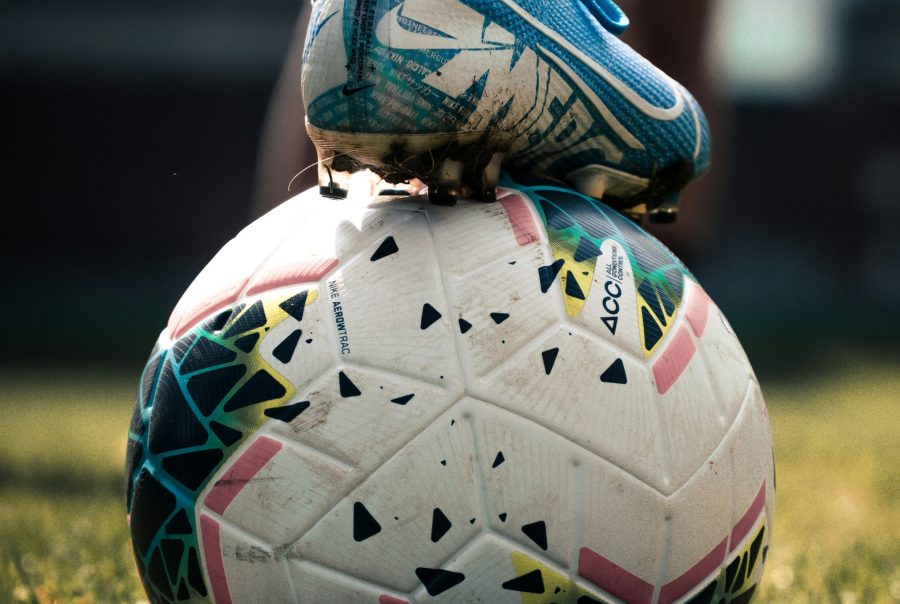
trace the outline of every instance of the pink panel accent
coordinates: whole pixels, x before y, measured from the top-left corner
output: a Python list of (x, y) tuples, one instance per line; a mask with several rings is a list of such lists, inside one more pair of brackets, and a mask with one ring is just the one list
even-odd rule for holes
[(232, 604), (222, 557), (220, 539), (220, 528), (217, 521), (206, 515), (201, 515), (200, 519), (204, 558), (207, 572), (211, 585), (214, 600), (216, 604)]
[(266, 268), (255, 278), (246, 294), (249, 296), (280, 287), (305, 283), (311, 283), (318, 282), (335, 268), (339, 262), (337, 258), (324, 258), (297, 263), (283, 264)]
[(698, 586), (714, 572), (725, 559), (727, 540), (723, 539), (711, 552), (682, 575), (662, 587), (659, 598), (659, 604), (669, 604)]
[(204, 500), (204, 504), (210, 509), (220, 514), (224, 514), (229, 505), (246, 485), (282, 448), (282, 443), (267, 437), (263, 436), (257, 439), (233, 464), (215, 484)]
[(540, 232), (537, 227), (527, 201), (519, 192), (506, 189), (498, 189), (498, 200), (504, 209), (511, 224), (519, 246), (523, 246), (540, 241)]
[(686, 280), (687, 287), (689, 291), (688, 296), (687, 306), (685, 310), (685, 316), (693, 331), (696, 337), (701, 338), (704, 332), (707, 324), (711, 300), (702, 287), (691, 281)]
[(729, 552), (733, 551), (747, 535), (757, 520), (765, 504), (766, 496), (766, 485), (764, 480), (757, 495), (747, 511), (734, 527), (732, 532)]
[(168, 324), (168, 330), (171, 339), (176, 340), (180, 338), (202, 318), (215, 312), (223, 309), (235, 303), (239, 297), (247, 282), (246, 278), (223, 287), (211, 295), (198, 302), (192, 298), (181, 300), (171, 314)]
[(379, 604), (409, 604), (407, 601), (396, 597), (384, 594), (380, 596), (379, 600)]
[(579, 557), (579, 575), (587, 579), (605, 591), (632, 604), (639, 604), (651, 602), (654, 590), (654, 586), (636, 576), (590, 549), (582, 546)]
[(653, 372), (659, 394), (665, 394), (678, 380), (696, 352), (696, 345), (686, 327), (683, 325), (678, 328), (674, 336), (660, 356), (653, 365)]

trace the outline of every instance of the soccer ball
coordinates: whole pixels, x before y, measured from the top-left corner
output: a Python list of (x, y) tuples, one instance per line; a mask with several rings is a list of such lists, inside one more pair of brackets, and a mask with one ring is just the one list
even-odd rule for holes
[(402, 604), (406, 602), (745, 602), (751, 597), (763, 570), (774, 508), (774, 471), (768, 417), (756, 378), (732, 329), (695, 280), (664, 246), (621, 215), (590, 198), (545, 182), (505, 175), (497, 204), (463, 202), (455, 208), (434, 207), (418, 196), (334, 201), (306, 191), (248, 227), (219, 252), (180, 299), (144, 370), (129, 436), (127, 468), (129, 522), (137, 565), (151, 601), (184, 601)]

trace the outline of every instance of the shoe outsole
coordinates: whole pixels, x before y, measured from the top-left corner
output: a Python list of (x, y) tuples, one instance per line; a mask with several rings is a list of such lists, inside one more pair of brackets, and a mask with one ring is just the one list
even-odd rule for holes
[[(453, 206), (461, 196), (490, 203), (497, 200), (496, 188), (501, 174), (501, 168), (515, 141), (514, 136), (491, 131), (478, 131), (420, 134), (371, 134), (328, 131), (307, 123), (307, 131), (318, 152), (318, 175), (321, 195), (334, 198), (347, 198), (353, 173), (368, 169), (392, 185), (417, 180), (427, 185), (429, 201), (436, 205)], [(646, 213), (652, 222), (669, 223), (677, 217), (678, 196), (654, 186), (660, 179), (640, 179), (604, 166), (591, 166), (572, 173), (566, 178), (567, 184), (582, 193), (603, 200), (639, 222)], [(620, 201), (605, 194), (606, 184), (610, 177), (620, 180), (631, 178), (647, 188), (648, 195)], [(661, 179), (672, 182), (671, 187), (677, 191), (689, 178), (690, 168), (686, 167), (673, 177)]]
[(343, 198), (348, 194), (350, 176), (357, 171), (368, 169), (382, 177), (388, 183), (395, 184), (417, 179), (428, 185), (429, 201), (438, 205), (454, 205), (461, 195), (488, 202), (496, 200), (496, 187), (500, 177), (501, 166), (513, 137), (507, 139), (494, 132), (472, 132), (428, 134), (352, 134), (322, 130), (307, 123), (307, 131), (317, 149), (320, 190), (324, 196)]

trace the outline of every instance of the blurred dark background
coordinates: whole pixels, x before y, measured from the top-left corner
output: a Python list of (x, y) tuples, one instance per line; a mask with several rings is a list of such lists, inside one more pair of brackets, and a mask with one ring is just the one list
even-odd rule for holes
[[(254, 173), (264, 118), (301, 4), (284, 0), (42, 0), (4, 0), (0, 7), (0, 190), (4, 211), (0, 226), (2, 364), (94, 363), (139, 367), (179, 296), (217, 249), (250, 220)], [(677, 237), (669, 241), (732, 321), (756, 365), (776, 369), (816, 363), (815, 351), (848, 346), (882, 347), (896, 353), (900, 324), (892, 319), (900, 303), (900, 117), (900, 2), (893, 0), (721, 0), (713, 13), (709, 51), (712, 80), (721, 99), (726, 134), (717, 150), (719, 191), (710, 218), (710, 239), (692, 247)]]

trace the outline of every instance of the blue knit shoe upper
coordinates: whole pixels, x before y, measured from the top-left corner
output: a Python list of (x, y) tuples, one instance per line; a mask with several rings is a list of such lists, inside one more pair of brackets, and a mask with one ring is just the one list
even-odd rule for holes
[(316, 0), (304, 56), (303, 91), (309, 124), (326, 140), (330, 134), (421, 136), (459, 133), (503, 143), (505, 165), (534, 174), (568, 181), (589, 194), (623, 200), (656, 199), (675, 193), (707, 169), (710, 155), (709, 130), (704, 116), (693, 96), (616, 37), (629, 25), (626, 16), (611, 0)]

